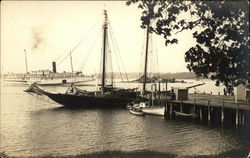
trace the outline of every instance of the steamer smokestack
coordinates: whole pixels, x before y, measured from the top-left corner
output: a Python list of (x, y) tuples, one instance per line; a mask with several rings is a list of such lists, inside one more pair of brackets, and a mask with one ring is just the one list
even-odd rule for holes
[(56, 73), (56, 62), (52, 62), (53, 73)]

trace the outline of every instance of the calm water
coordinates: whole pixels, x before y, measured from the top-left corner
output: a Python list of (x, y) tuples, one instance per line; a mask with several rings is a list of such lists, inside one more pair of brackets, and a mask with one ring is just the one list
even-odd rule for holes
[[(162, 117), (154, 116), (149, 116), (141, 117), (129, 114), (126, 109), (110, 110), (70, 110), (64, 108), (60, 105), (49, 102), (30, 95), (23, 92), (26, 86), (1, 86), (1, 152), (5, 152), (7, 155), (24, 157), (31, 156), (41, 156), (48, 155), (59, 156), (76, 155), (101, 151), (110, 150), (132, 151), (139, 150), (150, 150), (171, 153), (181, 156), (194, 155), (213, 155), (218, 154), (232, 150), (248, 150), (250, 146), (250, 131), (242, 131), (241, 129), (215, 128), (195, 123), (178, 120), (166, 120)], [(68, 87), (44, 87), (47, 89), (57, 91), (63, 91)], [(214, 93), (221, 91), (221, 87), (213, 89)], [(205, 90), (204, 86), (200, 91)]]

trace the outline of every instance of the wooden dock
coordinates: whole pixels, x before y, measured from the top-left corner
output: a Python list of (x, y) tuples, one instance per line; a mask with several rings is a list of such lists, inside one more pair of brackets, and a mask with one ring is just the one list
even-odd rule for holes
[(202, 94), (197, 94), (192, 93), (188, 94), (188, 100), (180, 101), (172, 101), (178, 103), (184, 102), (182, 103), (187, 104), (196, 104), (204, 106), (218, 107), (222, 107), (223, 106), (226, 108), (235, 109), (250, 110), (250, 103), (240, 102), (235, 102), (235, 96), (220, 95)]
[(249, 128), (250, 124), (250, 104), (242, 102), (235, 102), (234, 96), (217, 95), (205, 94), (188, 94), (188, 100), (168, 100), (165, 106), (165, 117), (168, 119), (172, 119), (178, 117), (179, 114), (182, 113), (184, 117), (192, 115), (196, 117), (193, 119), (208, 123), (217, 124), (223, 124), (236, 126), (240, 125), (243, 126), (247, 125)]

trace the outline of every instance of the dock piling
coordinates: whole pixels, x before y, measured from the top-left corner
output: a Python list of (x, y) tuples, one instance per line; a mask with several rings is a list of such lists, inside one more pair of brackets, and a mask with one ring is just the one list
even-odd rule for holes
[(236, 113), (236, 126), (238, 126), (239, 122), (239, 103), (237, 104)]
[(180, 109), (181, 114), (183, 111), (183, 100), (181, 100)]
[(199, 108), (200, 121), (202, 121), (202, 107)]
[(173, 104), (172, 102), (170, 105), (170, 118), (172, 118), (172, 112), (173, 114), (172, 110), (173, 106), (172, 108)]
[(195, 105), (195, 101), (194, 99), (194, 103), (191, 110), (193, 110), (190, 112), (195, 113), (195, 109), (196, 109)]
[(209, 124), (211, 120), (211, 116), (210, 105), (210, 100), (208, 100), (208, 120)]
[(225, 102), (224, 99), (223, 99), (221, 111), (221, 122), (223, 125), (224, 121), (224, 106)]
[(243, 127), (244, 125), (245, 120), (244, 122), (245, 117), (244, 119), (244, 113), (242, 116), (242, 123)]

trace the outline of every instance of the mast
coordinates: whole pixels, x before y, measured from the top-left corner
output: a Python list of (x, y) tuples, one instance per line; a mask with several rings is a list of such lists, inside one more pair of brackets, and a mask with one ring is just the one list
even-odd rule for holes
[(71, 52), (70, 50), (70, 55), (71, 67), (72, 72), (73, 72), (73, 68), (72, 57)]
[(103, 57), (102, 61), (103, 59), (102, 64), (103, 64), (102, 67), (103, 68), (102, 71), (102, 80), (101, 87), (103, 93), (104, 91), (105, 85), (106, 69), (106, 51), (107, 35), (107, 27), (108, 29), (107, 24), (108, 26), (107, 20), (108, 16), (107, 18), (107, 12), (108, 11), (104, 10), (104, 17), (103, 32)]
[(25, 54), (25, 59), (26, 69), (26, 73), (28, 73), (28, 69), (27, 60), (27, 54), (26, 50), (24, 50)]
[(149, 24), (147, 25), (146, 38), (146, 43), (145, 58), (144, 73), (143, 84), (143, 88), (142, 95), (145, 96), (146, 89), (146, 85), (147, 73), (147, 69), (148, 55), (148, 50), (149, 36)]

